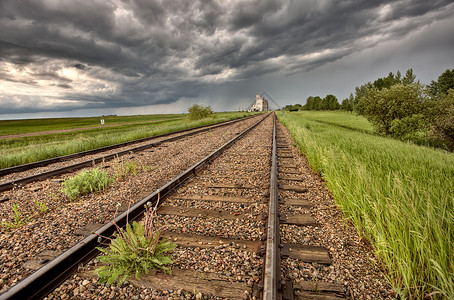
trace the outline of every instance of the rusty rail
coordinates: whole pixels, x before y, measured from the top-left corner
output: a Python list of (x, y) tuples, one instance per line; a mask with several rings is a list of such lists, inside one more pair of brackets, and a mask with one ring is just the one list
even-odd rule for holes
[(273, 128), (273, 138), (271, 162), (270, 181), (267, 222), (267, 229), (266, 236), (264, 270), (262, 282), (263, 282), (263, 290), (262, 294), (264, 300), (270, 300), (293, 299), (293, 289), (291, 281), (281, 280), (281, 251), (283, 246), (281, 242), (279, 229), (280, 223), (278, 184), (277, 146), (277, 139), (276, 116), (273, 114), (274, 123)]
[(278, 299), (278, 295), (280, 274), (280, 253), (278, 245), (280, 240), (279, 233), (279, 218), (278, 189), (277, 164), (276, 126), (275, 117), (274, 114), (273, 139), (271, 166), (270, 191), (270, 195), (268, 205), (267, 237), (266, 243), (265, 266), (263, 284), (264, 282), (263, 293), (263, 299), (267, 300)]

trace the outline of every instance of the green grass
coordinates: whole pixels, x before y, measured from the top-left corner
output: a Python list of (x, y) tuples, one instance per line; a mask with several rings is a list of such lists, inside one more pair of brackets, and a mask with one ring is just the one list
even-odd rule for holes
[(18, 204), (14, 204), (13, 207), (13, 209), (14, 221), (3, 221), (1, 224), (2, 227), (5, 227), (13, 229), (16, 228), (21, 227), (27, 223), (27, 218), (23, 218), (20, 211), (18, 209)]
[(10, 120), (0, 120), (0, 136), (17, 134), (30, 133), (44, 131), (48, 131), (68, 129), (73, 129), (91, 127), (102, 127), (100, 122), (103, 118), (105, 122), (105, 128), (109, 125), (118, 125), (124, 123), (143, 123), (157, 121), (165, 119), (174, 119), (185, 118), (186, 116), (182, 114), (170, 114), (166, 115), (151, 115), (129, 116), (105, 116), (81, 118), (60, 118), (38, 119)]
[(436, 296), (444, 295), (451, 299), (454, 295), (454, 154), (365, 133), (357, 130), (367, 128), (362, 126), (356, 116), (338, 112), (321, 113), (303, 112), (294, 113), (278, 112), (279, 120), (290, 130), (292, 136), (315, 170), (321, 174), (339, 206), (360, 232), (370, 239), (376, 252), (388, 270), (388, 277), (397, 293), (406, 298), (422, 298), (432, 292)]
[(45, 135), (5, 139), (0, 139), (0, 168), (4, 168), (74, 153), (138, 139), (195, 127), (216, 123), (244, 116), (248, 113), (236, 112), (230, 113), (216, 113), (213, 118), (208, 118), (196, 121), (188, 121), (186, 117), (167, 120), (164, 116), (161, 121), (150, 123), (142, 123), (112, 127), (99, 128), (88, 130)]
[(305, 119), (315, 121), (321, 123), (329, 124), (348, 129), (351, 129), (363, 132), (370, 133), (374, 133), (374, 129), (372, 125), (365, 118), (354, 113), (335, 111), (302, 111), (298, 113)]
[(76, 175), (72, 177), (65, 180), (63, 184), (65, 188), (61, 191), (68, 196), (70, 200), (74, 200), (80, 195), (91, 193), (98, 191), (105, 190), (110, 184), (114, 182), (112, 178), (109, 177), (106, 171), (101, 169), (97, 167), (92, 169), (85, 169)]

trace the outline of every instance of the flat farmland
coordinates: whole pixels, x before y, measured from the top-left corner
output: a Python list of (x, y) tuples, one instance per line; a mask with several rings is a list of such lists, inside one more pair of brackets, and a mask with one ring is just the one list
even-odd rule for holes
[[(156, 122), (165, 120), (186, 118), (184, 114), (160, 114), (158, 115), (121, 116), (104, 116), (80, 118), (53, 118), (33, 119), (11, 120), (0, 120), (0, 137), (4, 136), (21, 134), (45, 132), (59, 130), (95, 128), (99, 127), (108, 127), (112, 125), (116, 125), (137, 124), (135, 125), (151, 122)], [(105, 122), (104, 126), (100, 123), (102, 119)]]
[[(84, 118), (31, 119), (27, 120), (8, 120), (0, 121), (0, 169), (79, 152), (157, 135), (216, 123), (242, 117), (249, 114), (240, 112), (216, 113), (213, 117), (195, 121), (189, 120), (186, 114), (172, 115), (109, 116)], [(101, 126), (101, 119), (105, 121)]]

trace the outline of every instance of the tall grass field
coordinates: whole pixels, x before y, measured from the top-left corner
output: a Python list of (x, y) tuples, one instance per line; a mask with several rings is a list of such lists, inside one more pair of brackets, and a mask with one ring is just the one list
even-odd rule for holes
[(371, 125), (363, 118), (350, 113), (338, 112), (281, 112), (277, 114), (279, 119), (289, 130), (295, 142), (307, 157), (313, 169), (321, 174), (339, 207), (361, 233), (369, 239), (387, 271), (387, 275), (397, 294), (403, 298), (416, 298), (421, 299), (428, 295), (438, 298), (454, 299), (454, 154), (448, 152), (415, 145), (375, 135)]
[[(6, 138), (0, 139), (0, 169), (83, 151), (162, 134), (221, 122), (245, 116), (251, 114), (242, 112), (229, 112), (225, 113), (216, 113), (211, 117), (195, 121), (188, 120), (187, 115), (158, 115), (119, 117), (114, 116), (93, 118), (72, 118), (32, 120), (0, 121), (1, 135), (66, 129), (70, 128), (91, 127), (94, 123), (98, 127), (91, 129), (24, 137)], [(105, 119), (105, 124), (116, 124), (120, 126), (104, 127), (100, 126), (100, 119)]]

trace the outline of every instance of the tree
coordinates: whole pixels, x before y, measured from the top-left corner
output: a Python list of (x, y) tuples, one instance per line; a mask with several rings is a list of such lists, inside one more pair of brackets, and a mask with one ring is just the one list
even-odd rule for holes
[(353, 111), (354, 99), (354, 97), (352, 93), (351, 93), (349, 97), (350, 98), (345, 98), (342, 102), (340, 106), (340, 109), (347, 111)]
[(337, 99), (338, 98), (331, 94), (329, 94), (324, 98), (322, 102), (323, 104), (323, 109), (326, 110), (336, 110), (340, 108), (340, 106)]
[(361, 114), (361, 110), (360, 112), (361, 107), (358, 107), (358, 105), (361, 101), (364, 98), (368, 98), (369, 96), (370, 90), (375, 87), (372, 85), (373, 84), (369, 82), (359, 87), (356, 87), (355, 90), (355, 95), (353, 105), (354, 110)]
[(415, 83), (419, 84), (419, 80), (418, 82), (414, 81), (416, 80), (416, 76), (413, 72), (413, 69), (411, 68), (409, 69), (408, 69), (405, 76), (402, 80), (402, 84), (406, 85)]
[(322, 98), (318, 96), (317, 96), (313, 98), (313, 103), (314, 103), (312, 111), (313, 110), (321, 110), (322, 106)]
[(379, 78), (373, 82), (374, 83), (369, 82), (359, 87), (355, 87), (355, 95), (354, 100), (352, 104), (354, 110), (361, 114), (357, 106), (360, 101), (364, 98), (369, 97), (370, 91), (374, 88), (380, 91), (383, 89), (389, 89), (393, 86), (399, 84), (407, 85), (412, 84), (420, 84), (419, 81), (416, 81), (416, 76), (411, 68), (406, 71), (406, 75), (402, 78), (400, 71), (397, 72), (395, 76), (391, 71), (387, 77)]
[(291, 105), (287, 105), (283, 108), (287, 111), (297, 111), (297, 109), (293, 107), (295, 106)]
[(389, 88), (393, 85), (400, 83), (401, 83), (401, 74), (399, 70), (395, 76), (392, 72), (389, 73), (387, 77), (380, 78), (374, 81), (373, 86), (379, 90), (381, 90), (384, 88)]
[(297, 104), (293, 105), (287, 105), (283, 108), (287, 111), (297, 111), (302, 110), (305, 108), (300, 104)]
[(295, 103), (294, 108), (296, 108), (296, 110), (303, 110), (303, 106), (300, 104), (296, 104)]
[(437, 81), (432, 81), (430, 85), (428, 87), (428, 92), (431, 96), (432, 98), (439, 99), (448, 94), (449, 89), (454, 89), (454, 69), (451, 70), (447, 69), (446, 71), (439, 76)]
[(369, 97), (362, 97), (358, 104), (357, 110), (369, 120), (374, 126), (378, 132), (387, 135), (402, 137), (416, 130), (420, 130), (424, 125), (424, 108), (422, 88), (420, 84), (410, 84), (406, 85), (400, 84), (396, 84), (388, 88), (379, 89), (375, 87), (369, 90)]
[(210, 116), (214, 113), (213, 112), (210, 106), (207, 106), (195, 104), (189, 108), (188, 109), (189, 115), (189, 119), (192, 120), (197, 120), (205, 118)]
[(303, 106), (300, 104), (297, 104), (293, 105), (287, 105), (283, 108), (287, 111), (294, 111), (303, 110)]
[(306, 103), (303, 107), (304, 110), (313, 110), (314, 108), (314, 97), (310, 96), (306, 99)]
[(454, 89), (450, 89), (447, 94), (442, 96), (441, 99), (431, 101), (430, 112), (431, 125), (430, 126), (430, 134), (435, 137), (447, 142), (450, 151), (454, 151)]
[(337, 98), (333, 95), (330, 94), (326, 96), (326, 97), (322, 99), (322, 98), (318, 96), (312, 97), (314, 96), (309, 96), (306, 101), (306, 104), (301, 108), (304, 110), (335, 110), (340, 109), (340, 105), (338, 102)]

